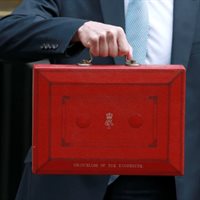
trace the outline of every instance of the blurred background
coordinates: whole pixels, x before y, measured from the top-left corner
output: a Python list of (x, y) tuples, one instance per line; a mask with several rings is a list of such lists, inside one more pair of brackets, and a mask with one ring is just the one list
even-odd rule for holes
[[(4, 61), (0, 60), (0, 118), (1, 116), (0, 125), (0, 200), (14, 200), (23, 170), (23, 162), (27, 152), (31, 144), (31, 104), (32, 94), (31, 90), (32, 86), (32, 73), (31, 64), (18, 63), (10, 61)], [(9, 14), (20, 2), (20, 0), (0, 0), (0, 18), (4, 16)], [(0, 38), (1, 40), (4, 38)]]
[(22, 0), (0, 0), (0, 17), (2, 17), (11, 13), (12, 11)]

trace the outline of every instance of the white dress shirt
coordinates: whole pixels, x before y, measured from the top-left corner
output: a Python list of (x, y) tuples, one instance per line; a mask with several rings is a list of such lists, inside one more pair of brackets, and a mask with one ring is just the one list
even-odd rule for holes
[[(173, 14), (174, 0), (144, 0), (148, 2), (147, 3), (149, 18), (149, 32), (147, 44), (147, 55), (145, 61), (146, 64), (169, 64), (171, 61), (172, 38), (173, 28)], [(125, 16), (127, 11), (129, 0), (124, 0), (125, 14)], [(133, 56), (134, 58), (134, 54), (133, 52)], [(134, 53), (134, 48), (133, 51)]]

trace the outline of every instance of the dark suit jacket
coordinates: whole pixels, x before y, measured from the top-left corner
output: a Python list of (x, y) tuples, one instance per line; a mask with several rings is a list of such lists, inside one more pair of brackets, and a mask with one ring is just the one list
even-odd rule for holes
[[(12, 59), (27, 61), (31, 61), (48, 58), (54, 63), (76, 63), (84, 58), (88, 57), (88, 51), (79, 45), (69, 48), (69, 43), (73, 35), (76, 31), (85, 21), (90, 20), (99, 21), (124, 27), (124, 7), (123, 0), (28, 0), (24, 0), (22, 4), (16, 9), (12, 15), (0, 20), (0, 57), (4, 59)], [(187, 69), (186, 123), (185, 172), (184, 177), (176, 177), (177, 194), (178, 200), (198, 200), (200, 196), (200, 125), (200, 80), (199, 76), (200, 72), (200, 4), (199, 0), (174, 0), (174, 20), (172, 58), (171, 63), (176, 64), (183, 64)], [(63, 176), (59, 178), (60, 183), (66, 187), (65, 196), (66, 199), (81, 199), (101, 199), (102, 195), (106, 188), (108, 176)], [(100, 63), (104, 64), (123, 63), (123, 58), (95, 58), (94, 64)], [(31, 161), (30, 152), (25, 162)], [(46, 183), (51, 188), (50, 184), (47, 179)], [(40, 194), (35, 199), (40, 199)]]

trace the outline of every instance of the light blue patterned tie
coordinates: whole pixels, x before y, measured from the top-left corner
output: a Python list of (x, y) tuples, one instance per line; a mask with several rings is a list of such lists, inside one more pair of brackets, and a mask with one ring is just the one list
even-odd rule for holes
[(126, 19), (126, 32), (127, 38), (129, 42), (133, 49), (133, 58), (139, 63), (144, 63), (147, 51), (147, 43), (149, 24), (147, 3), (147, 0), (129, 0), (128, 9), (127, 8)]

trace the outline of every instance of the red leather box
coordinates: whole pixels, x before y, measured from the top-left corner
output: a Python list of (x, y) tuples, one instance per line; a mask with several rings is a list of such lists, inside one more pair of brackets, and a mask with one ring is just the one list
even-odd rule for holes
[(144, 175), (182, 175), (184, 170), (184, 125), (185, 103), (185, 71), (184, 67), (178, 65), (158, 66), (147, 66), (129, 67), (121, 65), (109, 66), (98, 66), (82, 67), (74, 65), (52, 65), (38, 64), (34, 66), (33, 89), (33, 172), (40, 174), (121, 174)]

